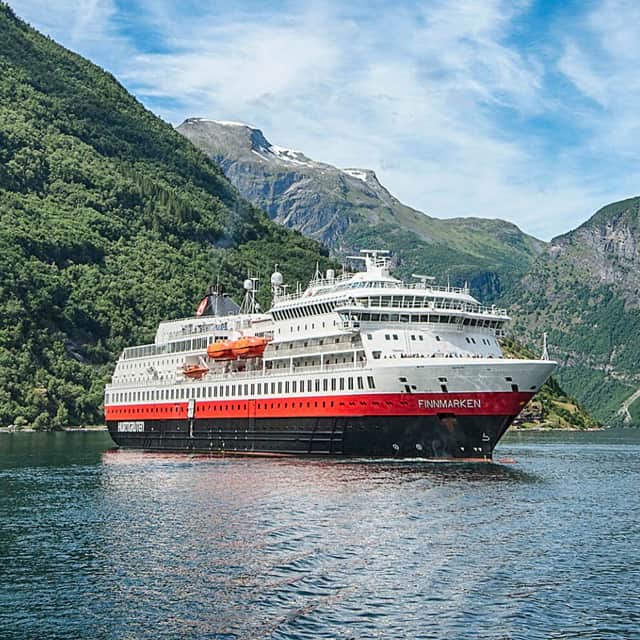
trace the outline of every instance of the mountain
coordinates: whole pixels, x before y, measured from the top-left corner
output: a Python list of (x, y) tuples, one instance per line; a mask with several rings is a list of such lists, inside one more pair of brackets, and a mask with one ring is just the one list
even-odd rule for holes
[(265, 274), (279, 261), (288, 281), (304, 280), (316, 261), (327, 267), (326, 252), (316, 243), (273, 222), (257, 208), (241, 199), (219, 168), (167, 124), (148, 111), (109, 74), (43, 36), (16, 17), (7, 5), (0, 2), (0, 425), (29, 423), (39, 427), (100, 422), (103, 385), (120, 350), (126, 345), (152, 341), (159, 320), (191, 313), (205, 288), (216, 275), (236, 293), (248, 270)]
[(551, 355), (560, 361), (559, 379), (566, 389), (581, 400), (596, 417), (608, 424), (640, 424), (640, 393), (634, 394), (640, 387), (640, 196), (605, 206), (578, 228), (554, 239), (522, 279), (521, 286), (508, 295), (516, 322), (516, 333), (521, 330), (530, 337), (548, 330)]
[(331, 165), (312, 160), (302, 153), (271, 144), (259, 129), (241, 123), (213, 121), (200, 118), (189, 118), (176, 129), (221, 166), (225, 174), (243, 196), (263, 209), (272, 219), (326, 244), (337, 259), (363, 248), (387, 248), (402, 259), (397, 266), (400, 274), (427, 273), (458, 284), (468, 281), (476, 294), (486, 300), (497, 298), (523, 275), (539, 253), (544, 250), (545, 243), (525, 234), (512, 224), (501, 220), (462, 218), (442, 220), (428, 216), (401, 203), (382, 186), (373, 171), (365, 169), (339, 169)]

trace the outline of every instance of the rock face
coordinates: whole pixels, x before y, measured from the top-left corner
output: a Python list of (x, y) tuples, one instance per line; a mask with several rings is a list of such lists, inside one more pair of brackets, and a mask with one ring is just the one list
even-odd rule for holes
[(552, 355), (563, 363), (559, 376), (564, 387), (583, 401), (596, 417), (610, 424), (619, 423), (623, 418), (628, 423), (640, 424), (640, 402), (630, 403), (627, 413), (619, 413), (623, 403), (640, 385), (640, 197), (607, 205), (577, 229), (554, 239), (521, 282), (521, 288), (509, 294), (519, 326), (531, 336), (542, 331), (549, 331)]
[(518, 279), (544, 247), (543, 243), (523, 233), (514, 225), (504, 221), (469, 218), (448, 220), (433, 218), (404, 205), (385, 189), (372, 170), (355, 168), (341, 169), (311, 159), (302, 153), (271, 144), (260, 130), (245, 124), (189, 118), (176, 129), (221, 166), (225, 174), (243, 196), (262, 208), (273, 219), (327, 245), (338, 259), (362, 248), (387, 248), (404, 258), (397, 266), (402, 275), (427, 272), (457, 284), (468, 281), (477, 294), (486, 299), (498, 297), (508, 285)]

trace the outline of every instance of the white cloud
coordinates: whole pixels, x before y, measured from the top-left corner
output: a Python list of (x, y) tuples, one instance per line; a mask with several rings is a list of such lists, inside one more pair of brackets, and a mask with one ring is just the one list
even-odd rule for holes
[[(228, 6), (142, 0), (124, 17), (110, 0), (61, 1), (54, 9), (40, 0), (16, 0), (13, 8), (57, 39), (110, 69), (154, 111), (176, 124), (189, 115), (250, 122), (260, 127), (273, 142), (303, 150), (307, 155), (340, 166), (374, 168), (383, 183), (401, 200), (432, 215), (504, 217), (545, 238), (579, 224), (602, 203), (635, 193), (639, 171), (620, 167), (620, 156), (636, 158), (640, 77), (636, 72), (640, 49), (635, 27), (640, 21), (640, 4), (608, 0), (546, 34), (551, 41), (545, 47), (518, 42), (516, 25), (527, 19), (530, 1), (500, 0), (388, 4), (322, 2), (282, 5), (278, 10), (248, 2)], [(162, 46), (144, 46), (135, 35), (139, 26)], [(572, 84), (561, 87), (554, 76), (562, 75)], [(129, 21), (127, 38), (122, 32), (123, 21)], [(187, 16), (184, 6), (199, 13)]]

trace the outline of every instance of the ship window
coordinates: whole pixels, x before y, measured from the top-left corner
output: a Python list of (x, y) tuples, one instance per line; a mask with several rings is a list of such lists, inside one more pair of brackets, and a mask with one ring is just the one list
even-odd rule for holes
[(250, 386), (250, 392), (251, 396), (254, 396), (255, 394), (255, 385), (253, 382)]
[(297, 392), (297, 382), (295, 379), (291, 384), (292, 388), (292, 392), (295, 393)]
[(385, 340), (388, 340), (386, 341), (390, 340), (390, 336), (389, 334), (385, 334)]
[(416, 340), (416, 336), (415, 335), (411, 335), (411, 340), (414, 341)]
[(344, 390), (345, 386), (344, 385), (344, 378), (340, 378), (339, 381), (339, 388), (341, 391)]
[(289, 381), (286, 381), (285, 384), (285, 389), (284, 387), (285, 393), (289, 393), (290, 387)]
[(423, 341), (423, 335), (419, 335), (419, 340), (422, 341)]
[(396, 341), (398, 340), (398, 336), (397, 334), (393, 334), (393, 340)]
[(333, 378), (331, 380), (331, 390), (334, 391), (336, 390), (336, 380), (337, 379)]
[(234, 383), (231, 388), (231, 395), (234, 396), (236, 395), (236, 386)]
[(328, 389), (328, 379), (324, 378), (326, 379), (323, 379), (323, 391), (327, 391)]
[(357, 377), (357, 385), (358, 389), (364, 389), (363, 378), (361, 377)]
[(441, 341), (441, 340), (440, 336), (435, 335), (437, 336), (435, 336), (436, 341)]
[(475, 344), (476, 344), (476, 342), (474, 338), (471, 338), (472, 343)]
[(270, 390), (271, 394), (274, 394), (275, 392), (275, 382), (273, 382), (272, 381)]
[(281, 394), (282, 392), (282, 383), (280, 380), (277, 384), (278, 394)]
[(368, 386), (370, 389), (375, 389), (375, 385), (374, 378), (371, 376), (367, 376), (367, 380)]
[(348, 388), (349, 390), (353, 390), (354, 386), (353, 383), (353, 379), (354, 378), (350, 377), (348, 379)]
[(313, 380), (309, 379), (307, 381), (307, 392), (311, 392), (312, 390), (312, 381)]
[(216, 398), (217, 398), (218, 394), (218, 388), (219, 387), (215, 386), (213, 388), (213, 397)]
[(321, 380), (317, 379), (315, 381), (315, 390), (316, 392), (320, 391), (320, 381)]

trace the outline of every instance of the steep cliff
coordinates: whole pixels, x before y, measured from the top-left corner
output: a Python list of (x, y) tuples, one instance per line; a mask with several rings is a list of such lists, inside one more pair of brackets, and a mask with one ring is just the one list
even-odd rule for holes
[(516, 321), (516, 330), (523, 329), (530, 337), (547, 329), (553, 356), (561, 361), (559, 379), (569, 392), (582, 400), (595, 416), (609, 424), (640, 424), (640, 404), (635, 398), (626, 408), (622, 405), (640, 385), (640, 198), (636, 197), (603, 207), (590, 219), (574, 231), (555, 238), (522, 280), (522, 286), (508, 294)]

